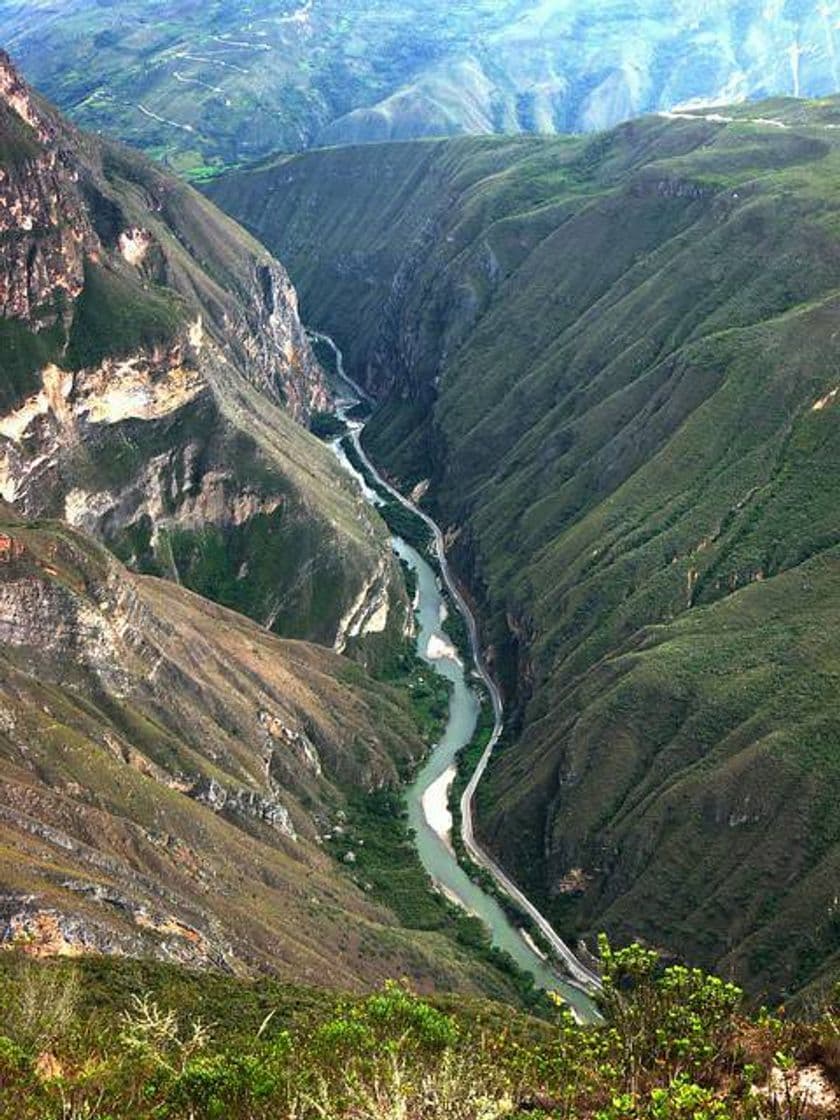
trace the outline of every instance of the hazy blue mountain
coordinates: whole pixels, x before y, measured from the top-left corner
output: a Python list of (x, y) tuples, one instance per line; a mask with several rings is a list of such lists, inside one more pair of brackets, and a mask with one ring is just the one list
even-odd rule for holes
[(295, 150), (319, 145), (461, 133), (582, 131), (604, 128), (641, 113), (694, 101), (713, 103), (777, 94), (822, 95), (838, 89), (838, 0), (682, 0), (461, 0), (266, 0), (255, 2), (164, 0), (141, 4), (128, 0), (0, 0), (0, 38), (35, 84), (84, 126), (116, 134), (187, 172), (250, 160), (277, 149)]

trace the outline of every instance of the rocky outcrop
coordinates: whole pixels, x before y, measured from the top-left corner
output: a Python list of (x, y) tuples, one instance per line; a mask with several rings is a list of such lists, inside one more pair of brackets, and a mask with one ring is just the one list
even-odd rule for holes
[(334, 647), (340, 653), (345, 651), (351, 639), (373, 633), (382, 633), (388, 625), (390, 603), (387, 564), (383, 562), (379, 568), (365, 584), (345, 615), (340, 621)]
[(204, 933), (170, 915), (150, 912), (147, 908), (111, 889), (95, 884), (69, 880), (64, 887), (91, 900), (106, 910), (111, 910), (127, 918), (137, 929), (115, 930), (111, 925), (94, 917), (85, 917), (42, 905), (37, 896), (0, 895), (0, 945), (36, 958), (77, 957), (89, 954), (116, 956), (140, 956), (153, 955), (161, 959), (194, 968), (207, 967), (232, 971), (227, 959), (230, 949), (223, 941), (215, 942)]
[(234, 334), (245, 356), (244, 368), (254, 384), (286, 409), (300, 422), (306, 422), (313, 411), (323, 411), (329, 407), (330, 397), (323, 373), (314, 356), (300, 320), (297, 294), (286, 272), (277, 262), (270, 260), (256, 266), (249, 278), (243, 316), (232, 324)]
[[(203, 269), (217, 265), (211, 260), (191, 260), (196, 275), (183, 272), (184, 261), (167, 242), (173, 233), (184, 249), (184, 231), (168, 220), (162, 229), (158, 214), (167, 215), (175, 184), (141, 166), (142, 187), (151, 188), (150, 213), (131, 205), (117, 189), (109, 147), (93, 145), (40, 103), (16, 73), (7, 55), (0, 53), (0, 102), (3, 134), (8, 148), (0, 173), (0, 233), (7, 233), (0, 256), (0, 313), (40, 335), (57, 321), (70, 328), (87, 285), (86, 268), (91, 262), (116, 271), (125, 264), (124, 282), (139, 277), (146, 283), (162, 284), (184, 298), (195, 297)], [(305, 421), (313, 408), (323, 408), (329, 399), (322, 371), (315, 360), (299, 320), (296, 294), (282, 266), (256, 247), (237, 244), (237, 230), (229, 228), (227, 249), (237, 250), (237, 291), (223, 290), (224, 308), (211, 307), (208, 326), (226, 357), (239, 361), (246, 376), (288, 408), (296, 419)], [(186, 323), (186, 315), (178, 315), (182, 325), (171, 324), (173, 340), (190, 340), (194, 364), (200, 368), (203, 325)], [(151, 360), (155, 353), (146, 348), (134, 360)], [(131, 172), (131, 163), (123, 158), (122, 172)], [(66, 358), (66, 346), (56, 348)], [(139, 223), (141, 217), (155, 230)]]
[[(0, 330), (9, 366), (0, 389), (0, 497), (27, 515), (60, 517), (97, 535), (131, 565), (178, 579), (287, 632), (334, 643), (342, 618), (388, 555), (386, 534), (356, 502), (329, 452), (302, 430), (313, 412), (329, 407), (329, 390), (299, 318), (296, 292), (281, 264), (195, 192), (127, 150), (77, 132), (22, 82), (5, 54), (0, 54)], [(237, 555), (235, 571), (208, 575), (204, 556), (208, 546)], [(333, 602), (313, 617), (312, 604), (321, 578), (330, 584)], [(257, 586), (248, 574), (272, 565), (278, 576)], [(391, 568), (388, 596), (400, 594)], [(177, 534), (182, 556), (172, 555), (172, 534)]]
[[(0, 418), (0, 496), (31, 516), (60, 509), (60, 499), (73, 508), (80, 506), (79, 492), (68, 491), (65, 479), (66, 460), (84, 444), (109, 439), (107, 429), (128, 421), (151, 423), (165, 420), (210, 390), (195, 365), (192, 345), (176, 343), (147, 352), (140, 351), (120, 359), (108, 357), (95, 367), (72, 372), (51, 363), (40, 372), (41, 388)], [(102, 504), (102, 497), (97, 495), (92, 504)]]
[(253, 790), (242, 789), (230, 790), (213, 778), (206, 778), (199, 781), (189, 794), (199, 802), (208, 806), (216, 813), (226, 812), (264, 822), (281, 834), (293, 840), (298, 838), (288, 810), (277, 798), (262, 796)]
[(58, 296), (64, 295), (70, 304), (81, 295), (84, 285), (84, 263), (86, 256), (101, 253), (101, 247), (78, 197), (65, 197), (63, 185), (73, 173), (61, 151), (40, 149), (31, 159), (16, 165), (7, 164), (0, 168), (0, 233), (5, 234), (0, 272), (0, 310), (4, 317), (17, 319), (46, 329), (58, 320), (67, 321), (67, 308), (62, 309)]

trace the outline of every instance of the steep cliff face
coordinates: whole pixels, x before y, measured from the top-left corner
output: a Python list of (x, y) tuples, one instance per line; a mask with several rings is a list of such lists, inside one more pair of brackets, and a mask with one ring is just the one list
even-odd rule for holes
[[(2, 213), (0, 231), (6, 234), (0, 284), (0, 308), (4, 316), (38, 332), (57, 323), (64, 325), (70, 363), (78, 366), (107, 346), (88, 320), (78, 325), (83, 336), (70, 339), (79, 301), (86, 291), (86, 269), (96, 266), (111, 273), (100, 295), (126, 300), (139, 290), (147, 293), (147, 301), (137, 296), (141, 315), (155, 296), (171, 295), (170, 315), (155, 324), (163, 337), (196, 332), (189, 322), (189, 303), (204, 304), (206, 327), (224, 353), (253, 383), (287, 406), (295, 419), (306, 420), (311, 408), (321, 408), (328, 397), (322, 373), (311, 352), (300, 323), (295, 292), (281, 266), (181, 188), (128, 151), (92, 140), (72, 130), (23, 83), (6, 55), (0, 53), (0, 95), (3, 117)], [(112, 343), (125, 348), (128, 339), (117, 335)], [(138, 224), (144, 217), (152, 229)]]
[(508, 737), (479, 796), (478, 816), (485, 838), (566, 930), (636, 936), (737, 975), (756, 993), (789, 991), (838, 968), (836, 881), (840, 859), (840, 774), (836, 688), (840, 649), (833, 620), (837, 601), (837, 326), (840, 283), (837, 100), (787, 103), (637, 121), (590, 140), (465, 140), (310, 153), (221, 179), (212, 194), (286, 259), (310, 319), (346, 347), (354, 372), (382, 397), (364, 438), (373, 455), (408, 485), (430, 478), (427, 500), (451, 533), (453, 560), (483, 608), (483, 632), (507, 691)]
[[(129, 151), (76, 132), (26, 86), (3, 54), (0, 66), (0, 332), (4, 361), (0, 390), (0, 496), (28, 514), (57, 516), (95, 533), (136, 568), (169, 575), (290, 634), (336, 641), (344, 614), (387, 555), (385, 535), (350, 492), (328, 452), (302, 429), (311, 413), (329, 402), (325, 380), (301, 326), (294, 289), (281, 265), (204, 199)], [(392, 579), (389, 594), (400, 597)]]
[(238, 614), (222, 609), (167, 581), (132, 575), (92, 540), (56, 522), (31, 527), (0, 504), (0, 942), (35, 954), (103, 952), (158, 957), (237, 971), (265, 970), (346, 988), (390, 975), (441, 976), (471, 984), (468, 960), (430, 935), (409, 934), (329, 854), (328, 834), (341, 826), (346, 789), (374, 789), (395, 780), (396, 767), (424, 750), (405, 701), (341, 658), (320, 647), (277, 639)]

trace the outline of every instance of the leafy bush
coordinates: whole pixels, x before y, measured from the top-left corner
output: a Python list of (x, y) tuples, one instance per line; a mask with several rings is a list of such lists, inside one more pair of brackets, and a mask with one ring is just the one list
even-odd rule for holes
[(325, 440), (331, 440), (338, 436), (343, 436), (347, 430), (347, 425), (341, 418), (330, 412), (314, 412), (310, 420), (310, 431), (319, 438)]
[(612, 949), (605, 935), (599, 941), (603, 986), (600, 1001), (605, 1017), (615, 1031), (618, 1043), (616, 1056), (624, 1076), (635, 1089), (642, 1073), (656, 1060), (668, 1060), (675, 1073), (710, 1074), (712, 1066), (729, 1050), (736, 1025), (736, 1015), (744, 996), (740, 989), (700, 970), (677, 966), (662, 969), (658, 955), (636, 944), (617, 950)]
[[(743, 1014), (739, 989), (694, 969), (664, 964), (639, 944), (616, 950), (602, 939), (604, 1023), (584, 1028), (559, 1004), (551, 1023), (534, 1020), (507, 1007), (458, 997), (422, 998), (403, 981), (363, 997), (342, 997), (263, 982), (255, 984), (135, 962), (84, 961), (73, 967), (9, 958), (0, 961), (0, 989), (6, 1034), (0, 1038), (0, 1119), (5, 1120), (423, 1120), (497, 1120), (502, 1117), (573, 1120), (823, 1120), (838, 1114), (809, 1102), (797, 1079), (806, 1065), (837, 1081), (829, 1056), (840, 1051), (837, 1008), (830, 1005), (815, 1023), (794, 1023), (778, 1013)], [(64, 1010), (46, 1026), (31, 1013), (32, 992), (55, 992)], [(151, 985), (142, 995), (130, 987), (140, 975)]]
[(40, 968), (26, 968), (12, 983), (0, 986), (0, 1018), (5, 1032), (14, 1037), (14, 1042), (27, 1052), (36, 1054), (65, 1037), (75, 1017), (80, 995), (80, 979), (77, 970), (58, 968), (46, 961)]

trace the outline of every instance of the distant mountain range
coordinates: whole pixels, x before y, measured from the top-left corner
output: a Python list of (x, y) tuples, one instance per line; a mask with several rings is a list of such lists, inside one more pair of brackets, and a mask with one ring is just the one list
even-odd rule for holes
[(840, 4), (835, 0), (708, 0), (480, 0), (457, 4), (433, 0), (266, 0), (259, 4), (170, 0), (141, 4), (120, 0), (105, 5), (94, 0), (0, 0), (0, 38), (33, 82), (81, 124), (133, 142), (180, 171), (199, 176), (212, 168), (249, 161), (277, 150), (298, 150), (314, 146), (464, 133), (589, 131), (605, 128), (642, 113), (695, 102), (714, 104), (772, 95), (819, 96), (840, 89), (838, 66)]

